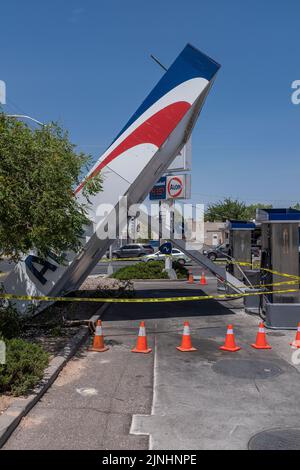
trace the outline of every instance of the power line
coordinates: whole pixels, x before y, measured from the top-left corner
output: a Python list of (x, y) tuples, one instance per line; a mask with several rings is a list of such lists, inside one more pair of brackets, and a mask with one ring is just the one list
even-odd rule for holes
[(26, 115), (28, 113), (16, 104), (11, 99), (7, 99), (7, 102), (12, 106), (14, 107), (17, 112), (21, 112), (21, 113)]

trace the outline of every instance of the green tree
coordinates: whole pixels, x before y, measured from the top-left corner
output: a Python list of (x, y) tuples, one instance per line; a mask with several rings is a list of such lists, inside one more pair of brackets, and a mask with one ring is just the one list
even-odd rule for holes
[(244, 203), (237, 200), (234, 200), (230, 198), (225, 198), (224, 201), (220, 201), (214, 204), (210, 204), (207, 209), (205, 215), (205, 221), (210, 222), (232, 220), (245, 220), (247, 212), (247, 207)]
[(247, 220), (251, 220), (256, 218), (256, 210), (259, 209), (270, 209), (274, 206), (265, 204), (258, 203), (256, 204), (252, 204), (246, 207), (246, 218)]
[(88, 223), (87, 212), (89, 197), (102, 189), (101, 177), (98, 176), (88, 181), (84, 190), (85, 200), (82, 204), (74, 196), (73, 190), (79, 182), (83, 171), (87, 171), (90, 163), (90, 156), (75, 151), (75, 147), (69, 140), (68, 133), (55, 123), (33, 130), (24, 123), (7, 117), (0, 112), (0, 256), (6, 256), (16, 260), (34, 248), (41, 257), (45, 257), (51, 251), (61, 258), (64, 252), (70, 250), (77, 251), (81, 245), (80, 238), (84, 225)]
[(232, 220), (250, 220), (255, 219), (256, 215), (256, 209), (261, 208), (272, 208), (272, 205), (268, 205), (259, 203), (255, 204), (247, 205), (243, 202), (229, 198), (225, 198), (224, 201), (220, 201), (214, 204), (209, 205), (207, 210), (205, 214), (205, 221), (210, 222)]

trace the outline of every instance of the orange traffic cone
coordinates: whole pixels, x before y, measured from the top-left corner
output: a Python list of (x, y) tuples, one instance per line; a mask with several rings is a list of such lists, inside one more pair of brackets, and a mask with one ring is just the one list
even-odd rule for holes
[(145, 322), (141, 322), (139, 332), (136, 348), (132, 349), (132, 352), (135, 353), (140, 353), (147, 354), (152, 352), (152, 349), (148, 348), (146, 332), (145, 326)]
[(238, 351), (242, 348), (236, 346), (235, 339), (233, 331), (233, 326), (231, 325), (229, 325), (227, 331), (226, 339), (225, 344), (224, 346), (220, 347), (220, 350), (234, 352)]
[(205, 274), (203, 271), (200, 281), (200, 285), (207, 285), (207, 281), (205, 275)]
[(256, 342), (256, 343), (251, 345), (253, 348), (258, 349), (272, 349), (272, 347), (268, 344), (265, 331), (264, 324), (261, 322), (259, 326), (259, 331), (257, 335)]
[(289, 344), (295, 348), (299, 349), (300, 347), (300, 322), (298, 325), (297, 332), (295, 340), (291, 343)]
[(193, 352), (198, 350), (192, 346), (189, 322), (185, 322), (184, 327), (184, 329), (182, 339), (182, 343), (180, 347), (177, 347), (177, 351), (178, 350), (182, 352)]
[(102, 323), (100, 319), (97, 323), (95, 334), (93, 342), (93, 347), (92, 345), (91, 351), (100, 352), (104, 352), (110, 349), (108, 348), (110, 347), (106, 347), (104, 343), (104, 338), (102, 328)]
[(194, 277), (191, 271), (189, 271), (189, 276), (188, 283), (190, 284), (194, 284)]

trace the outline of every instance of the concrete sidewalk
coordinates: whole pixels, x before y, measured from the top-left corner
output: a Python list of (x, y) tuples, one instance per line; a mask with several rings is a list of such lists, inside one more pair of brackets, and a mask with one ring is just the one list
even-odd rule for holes
[(131, 353), (131, 348), (134, 344), (138, 325), (130, 327), (106, 328), (106, 334), (111, 334), (111, 340), (106, 341), (110, 347), (109, 351), (104, 354), (89, 352), (84, 347), (77, 356), (69, 362), (52, 387), (30, 413), (24, 419), (3, 448), (5, 450), (17, 449), (22, 450), (85, 450), (148, 449), (148, 438), (129, 435), (133, 413), (149, 414), (151, 408), (152, 394), (153, 355), (145, 356), (136, 355)]

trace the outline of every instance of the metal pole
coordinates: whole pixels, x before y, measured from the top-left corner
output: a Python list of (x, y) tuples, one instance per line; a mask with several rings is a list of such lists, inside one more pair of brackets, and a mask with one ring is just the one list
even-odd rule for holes
[(166, 71), (168, 71), (168, 70), (155, 56), (151, 54), (151, 55), (150, 57), (162, 68)]
[(37, 120), (29, 116), (25, 115), (7, 115), (5, 116), (9, 118), (26, 119), (31, 120), (33, 122), (43, 127), (46, 125)]

